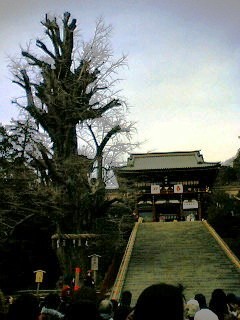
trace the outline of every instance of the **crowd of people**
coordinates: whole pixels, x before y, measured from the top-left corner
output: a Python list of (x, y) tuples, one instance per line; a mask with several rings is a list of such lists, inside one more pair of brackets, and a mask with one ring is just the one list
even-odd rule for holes
[(55, 293), (49, 293), (42, 301), (35, 294), (22, 294), (14, 299), (6, 298), (1, 292), (0, 297), (0, 320), (56, 320), (60, 319), (67, 320), (79, 320), (83, 319), (92, 320), (149, 320), (153, 319), (166, 320), (236, 320), (240, 319), (240, 298), (232, 293), (226, 293), (221, 289), (214, 289), (208, 304), (204, 295), (200, 293), (196, 293), (194, 297), (186, 302), (184, 295), (184, 291), (182, 286), (176, 286), (164, 283), (159, 283), (150, 285), (141, 292), (134, 306), (131, 305), (132, 301), (132, 293), (129, 291), (123, 291), (118, 301), (105, 297), (99, 297), (93, 287), (84, 285), (77, 290), (72, 292), (68, 286), (64, 287), (61, 294)]

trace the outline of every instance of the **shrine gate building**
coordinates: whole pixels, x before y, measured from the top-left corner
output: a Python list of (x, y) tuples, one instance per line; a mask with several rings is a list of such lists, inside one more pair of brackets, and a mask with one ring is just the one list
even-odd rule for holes
[(204, 218), (207, 205), (207, 201), (220, 167), (220, 162), (205, 162), (199, 150), (195, 151), (172, 152), (154, 153), (141, 153), (131, 154), (127, 161), (127, 165), (118, 169), (116, 172), (120, 188), (122, 183), (125, 190), (125, 196), (133, 198), (135, 203), (135, 215), (143, 217), (145, 221), (162, 221), (185, 220), (200, 220)]

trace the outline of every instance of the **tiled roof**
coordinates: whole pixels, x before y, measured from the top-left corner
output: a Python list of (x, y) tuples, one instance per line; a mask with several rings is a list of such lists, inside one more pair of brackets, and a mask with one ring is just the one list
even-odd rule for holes
[(120, 169), (120, 171), (128, 171), (149, 170), (157, 170), (172, 169), (195, 168), (202, 168), (209, 167), (220, 166), (220, 162), (205, 162), (202, 155), (201, 156), (200, 151), (183, 151), (179, 152), (175, 152), (155, 153), (145, 153), (131, 154), (129, 158), (126, 166)]

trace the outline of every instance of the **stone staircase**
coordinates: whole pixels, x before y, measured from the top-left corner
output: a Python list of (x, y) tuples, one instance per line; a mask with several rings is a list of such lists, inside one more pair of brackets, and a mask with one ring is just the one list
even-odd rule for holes
[(136, 303), (137, 298), (144, 288), (154, 283), (163, 282), (176, 285), (180, 283), (185, 287), (184, 293), (187, 300), (191, 298), (197, 293), (203, 293), (209, 302), (212, 291), (216, 288), (221, 288), (227, 293), (232, 292), (240, 296), (240, 271), (234, 263), (229, 258), (212, 235), (201, 221), (193, 222), (167, 222), (157, 223), (151, 222), (141, 223), (138, 229), (134, 246), (128, 267), (122, 290), (129, 290), (133, 293), (132, 302), (132, 306)]

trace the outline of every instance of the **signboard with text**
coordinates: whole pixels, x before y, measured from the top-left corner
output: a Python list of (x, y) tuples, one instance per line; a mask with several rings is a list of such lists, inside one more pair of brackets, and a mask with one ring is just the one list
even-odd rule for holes
[(174, 185), (174, 193), (183, 193), (183, 185), (181, 184), (178, 184)]
[(196, 200), (184, 200), (183, 203), (183, 209), (197, 209), (198, 207), (198, 201)]
[(159, 194), (160, 192), (160, 185), (152, 184), (151, 185), (151, 194)]
[(92, 255), (88, 257), (92, 258), (91, 259), (91, 270), (96, 271), (98, 270), (98, 266), (99, 258), (102, 256), (95, 254)]
[(43, 281), (43, 277), (44, 273), (46, 273), (45, 271), (41, 270), (36, 270), (35, 272), (34, 270), (35, 276), (35, 282), (38, 283), (42, 283)]

